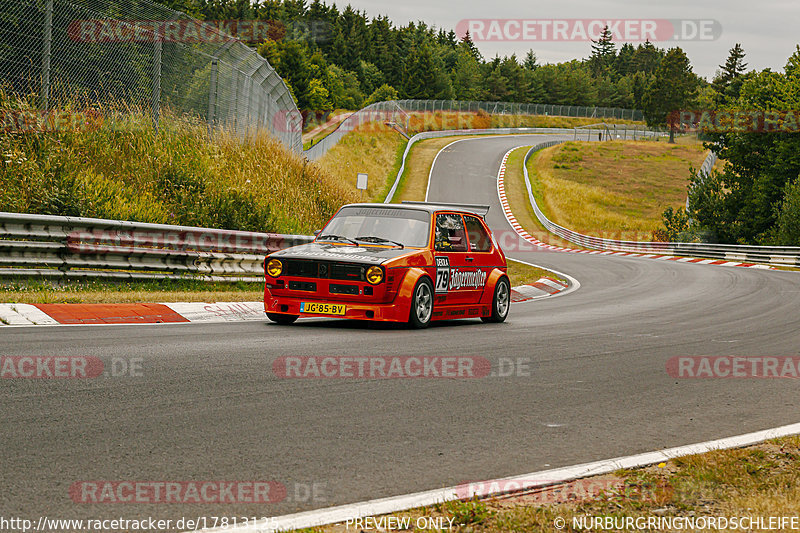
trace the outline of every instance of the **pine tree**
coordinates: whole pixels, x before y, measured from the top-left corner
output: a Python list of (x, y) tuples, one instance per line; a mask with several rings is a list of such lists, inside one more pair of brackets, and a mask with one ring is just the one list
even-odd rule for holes
[(606, 25), (597, 41), (593, 40), (591, 48), (592, 52), (589, 60), (589, 64), (594, 75), (599, 76), (611, 73), (616, 57), (615, 45), (613, 43), (613, 35), (608, 26)]
[[(643, 99), (643, 105), (645, 117), (650, 126), (662, 126), (667, 124), (667, 117), (669, 113), (684, 109), (696, 94), (698, 84), (697, 78), (693, 73), (689, 60), (681, 48), (677, 47), (669, 50), (659, 66), (652, 81), (645, 92)], [(674, 143), (674, 125), (670, 125), (670, 143)]]
[(712, 87), (716, 93), (715, 102), (718, 105), (723, 105), (738, 98), (742, 83), (742, 76), (746, 73), (747, 63), (744, 62), (745, 54), (744, 50), (740, 43), (736, 43), (734, 47), (729, 51), (729, 55), (724, 65), (720, 65), (720, 70), (718, 74), (714, 79), (712, 83)]
[(538, 59), (534, 51), (532, 49), (527, 52), (524, 60), (523, 65), (527, 70), (533, 71), (537, 69), (539, 65), (538, 64)]
[(472, 40), (468, 30), (464, 37), (458, 45), (462, 47), (468, 51), (479, 63), (483, 63), (483, 57), (482, 55)]

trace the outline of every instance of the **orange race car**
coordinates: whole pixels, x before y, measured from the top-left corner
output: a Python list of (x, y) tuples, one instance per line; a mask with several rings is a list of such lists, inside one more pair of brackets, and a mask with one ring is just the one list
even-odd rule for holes
[(280, 324), (291, 324), (300, 316), (325, 316), (365, 320), (405, 322), (416, 328), (426, 328), (431, 321), (475, 317), (487, 322), (501, 322), (506, 319), (510, 305), (510, 287), (505, 256), (484, 221), (489, 206), (405, 202), (401, 204), (353, 204), (342, 207), (319, 233), (313, 242), (272, 253), (265, 260), (265, 311), (269, 319)]

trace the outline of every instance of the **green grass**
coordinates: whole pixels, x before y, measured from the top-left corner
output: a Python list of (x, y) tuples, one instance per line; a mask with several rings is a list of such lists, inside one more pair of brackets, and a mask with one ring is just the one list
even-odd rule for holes
[(508, 274), (512, 287), (533, 283), (544, 277), (552, 278), (566, 283), (568, 281), (564, 277), (546, 269), (535, 267), (513, 260), (508, 260)]
[(611, 141), (599, 143), (583, 143), (569, 142), (541, 151), (531, 158), (528, 165), (534, 195), (542, 210), (550, 220), (575, 231), (608, 238), (628, 240), (651, 240), (653, 231), (661, 226), (661, 214), (666, 207), (679, 208), (685, 204), (687, 184), (691, 165), (698, 169), (706, 155), (701, 144), (694, 142), (672, 145), (660, 142), (628, 141)]

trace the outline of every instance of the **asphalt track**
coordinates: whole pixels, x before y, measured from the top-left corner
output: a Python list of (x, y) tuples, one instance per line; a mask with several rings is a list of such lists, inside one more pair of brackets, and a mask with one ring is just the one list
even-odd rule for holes
[[(393, 327), (326, 320), (300, 322), (288, 328), (266, 322), (141, 326), (6, 328), (0, 329), (0, 355), (79, 355), (142, 358), (142, 376), (87, 380), (0, 380), (0, 516), (80, 518), (93, 517), (270, 516), (598, 460), (724, 437), (798, 422), (797, 379), (721, 379), (675, 380), (664, 369), (670, 357), (691, 355), (800, 356), (800, 274), (617, 257), (539, 251), (510, 253), (515, 257), (566, 272), (581, 281), (581, 289), (568, 295), (513, 306), (507, 322), (496, 326), (466, 320), (414, 331)], [(531, 359), (531, 375), (474, 379), (343, 380), (299, 380), (274, 377), (271, 366), (276, 357), (290, 355), (479, 355), (495, 363), (502, 357)], [(267, 505), (75, 504), (67, 494), (71, 483), (84, 480), (276, 480), (290, 492), (285, 502)], [(437, 159), (428, 199), (492, 204), (488, 220), (496, 231), (509, 230), (497, 201), (495, 177), (503, 154), (511, 147), (537, 143), (547, 136), (467, 140), (450, 146)], [(305, 493), (316, 485), (316, 500)]]

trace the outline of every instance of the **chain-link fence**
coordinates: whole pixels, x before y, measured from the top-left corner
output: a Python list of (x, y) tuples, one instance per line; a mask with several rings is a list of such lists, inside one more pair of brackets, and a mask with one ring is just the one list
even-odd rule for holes
[(400, 100), (396, 103), (407, 112), (431, 112), (442, 111), (475, 112), (482, 110), (490, 114), (511, 115), (545, 115), (588, 118), (630, 120), (639, 121), (643, 120), (643, 113), (638, 110), (615, 108), (576, 106), (545, 104), (502, 102), (461, 101), (451, 100)]
[[(342, 136), (360, 126), (372, 122), (393, 123), (408, 130), (412, 113), (430, 113), (445, 112), (476, 113), (481, 110), (491, 115), (524, 116), (564, 116), (569, 117), (628, 120), (639, 121), (644, 119), (641, 111), (628, 109), (515, 103), (503, 102), (488, 102), (445, 100), (398, 100), (374, 103), (350, 115), (340, 123), (334, 131), (303, 152), (308, 159), (315, 160), (323, 156), (327, 151), (338, 143)], [(653, 132), (642, 127), (629, 132), (625, 127), (620, 127), (619, 132), (615, 129), (613, 139), (622, 134), (627, 138), (635, 138), (638, 131), (640, 137)], [(470, 127), (465, 124), (458, 127)]]
[(0, 6), (0, 70), (3, 92), (25, 99), (41, 110), (88, 105), (105, 110), (139, 108), (152, 115), (156, 129), (163, 111), (195, 116), (208, 123), (209, 129), (226, 128), (243, 138), (260, 130), (269, 131), (291, 149), (301, 151), (302, 118), (286, 85), (266, 60), (249, 47), (210, 24), (145, 0), (3, 0)]

